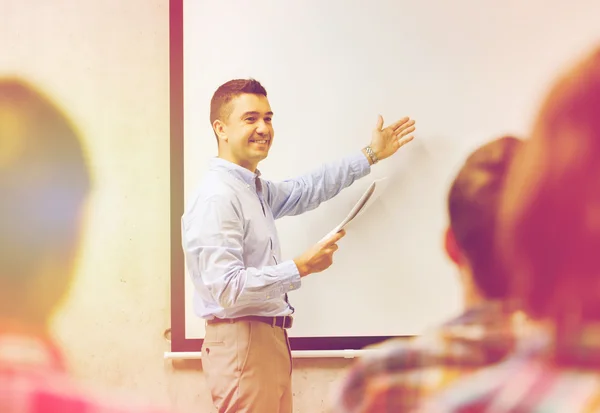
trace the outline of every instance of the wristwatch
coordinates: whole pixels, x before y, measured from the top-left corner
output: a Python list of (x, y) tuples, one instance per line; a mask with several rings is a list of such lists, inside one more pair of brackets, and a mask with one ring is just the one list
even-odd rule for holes
[(367, 146), (365, 149), (366, 152), (369, 156), (370, 157), (373, 164), (376, 164), (379, 160), (370, 146)]

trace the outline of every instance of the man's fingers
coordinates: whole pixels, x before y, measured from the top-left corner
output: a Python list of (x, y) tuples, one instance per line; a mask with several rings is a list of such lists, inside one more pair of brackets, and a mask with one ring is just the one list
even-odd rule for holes
[(401, 129), (397, 131), (396, 132), (397, 137), (400, 138), (401, 138), (415, 131), (416, 128), (413, 126), (406, 129)]
[[(409, 122), (410, 118), (408, 116), (402, 118), (390, 126), (391, 129), (395, 131), (397, 129), (408, 122)], [(413, 122), (414, 124), (414, 121)]]
[(384, 121), (383, 117), (380, 115), (378, 115), (378, 118), (377, 123), (375, 129), (375, 130), (380, 131), (381, 131), (383, 127)]
[(411, 120), (407, 122), (394, 129), (394, 133), (397, 134), (401, 133), (406, 130), (411, 128), (414, 127), (415, 123), (415, 121), (413, 120)]
[(338, 250), (339, 248), (340, 247), (336, 244), (334, 244), (329, 246), (324, 250), (328, 253), (332, 253)]
[(324, 241), (323, 246), (323, 247), (327, 247), (338, 242), (346, 233), (347, 232), (343, 229), (329, 237)]
[(346, 233), (345, 230), (341, 230), (328, 240), (326, 245), (329, 246), (334, 244), (338, 242), (341, 238), (345, 236)]
[(412, 135), (410, 136), (401, 138), (397, 140), (398, 144), (398, 148), (399, 148), (406, 144), (410, 142), (414, 139), (414, 136)]

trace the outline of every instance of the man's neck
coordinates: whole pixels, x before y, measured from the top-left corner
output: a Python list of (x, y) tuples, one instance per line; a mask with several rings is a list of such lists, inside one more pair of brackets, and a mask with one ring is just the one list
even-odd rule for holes
[(249, 161), (244, 161), (236, 159), (226, 154), (220, 153), (219, 152), (218, 157), (222, 159), (237, 165), (249, 170), (250, 172), (255, 173), (258, 165), (258, 163), (253, 163)]

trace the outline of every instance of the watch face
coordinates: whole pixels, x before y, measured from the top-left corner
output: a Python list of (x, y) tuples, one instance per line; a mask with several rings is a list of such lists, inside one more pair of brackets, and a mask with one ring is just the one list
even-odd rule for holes
[(378, 162), (378, 160), (375, 155), (371, 147), (369, 145), (366, 149), (367, 152), (369, 156), (373, 162), (374, 163)]

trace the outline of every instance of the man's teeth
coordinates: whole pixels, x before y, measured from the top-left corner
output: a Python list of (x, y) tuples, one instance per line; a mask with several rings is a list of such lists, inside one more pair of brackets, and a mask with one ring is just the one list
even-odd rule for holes
[(265, 144), (269, 141), (267, 140), (254, 140), (251, 142), (255, 142), (261, 144)]

